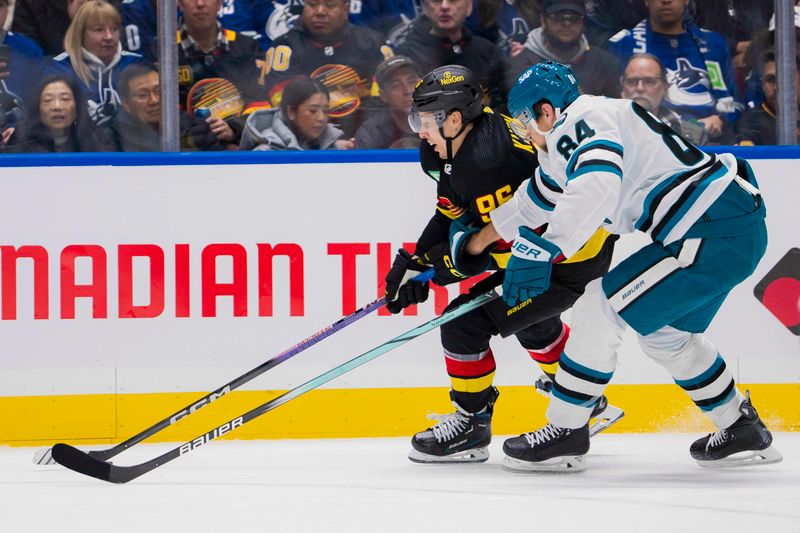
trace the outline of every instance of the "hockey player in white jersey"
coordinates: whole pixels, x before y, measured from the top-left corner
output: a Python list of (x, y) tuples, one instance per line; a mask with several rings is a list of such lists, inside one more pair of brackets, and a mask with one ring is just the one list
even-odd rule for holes
[[(747, 395), (741, 394), (716, 347), (703, 334), (730, 290), (752, 273), (766, 249), (765, 207), (749, 164), (729, 154), (709, 155), (695, 147), (634, 102), (579, 94), (573, 72), (565, 65), (549, 62), (535, 65), (522, 74), (509, 95), (509, 112), (526, 126), (530, 138), (541, 148), (536, 175), (519, 187), (513, 199), (490, 213), (492, 223), (482, 229), (451, 237), (452, 254), (478, 254), (493, 238), (515, 239), (504, 280), (504, 297), (510, 306), (548, 289), (552, 265), (571, 256), (599, 225), (616, 234), (646, 232), (653, 241), (620, 263), (601, 279), (590, 283), (572, 310), (572, 335), (564, 348), (547, 412), (547, 426), (504, 442), (505, 466), (520, 470), (584, 470), (589, 444), (587, 425), (592, 406), (611, 379), (617, 363), (617, 350), (627, 325), (636, 330), (643, 352), (667, 369), (675, 381), (720, 430), (692, 443), (689, 453), (703, 466), (733, 466), (779, 462), (782, 458)], [(556, 204), (552, 189), (564, 190)], [(548, 224), (544, 232), (534, 230)]]

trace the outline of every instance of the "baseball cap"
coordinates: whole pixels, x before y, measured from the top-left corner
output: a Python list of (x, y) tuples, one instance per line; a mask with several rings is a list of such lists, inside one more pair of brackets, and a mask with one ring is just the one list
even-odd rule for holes
[(583, 0), (545, 0), (544, 5), (544, 13), (547, 15), (558, 12), (569, 11), (584, 15), (586, 14), (585, 1)]
[(388, 81), (392, 73), (402, 67), (410, 67), (419, 75), (419, 70), (416, 64), (407, 56), (398, 55), (385, 60), (378, 65), (375, 71), (375, 77), (378, 84), (381, 88)]

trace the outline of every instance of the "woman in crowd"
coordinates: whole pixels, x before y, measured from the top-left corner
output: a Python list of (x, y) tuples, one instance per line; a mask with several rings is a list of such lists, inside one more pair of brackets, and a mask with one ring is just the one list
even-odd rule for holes
[(248, 117), (240, 144), (240, 150), (299, 150), (322, 149), (350, 149), (354, 147), (354, 141), (341, 139), (343, 132), (329, 123), (329, 93), (323, 84), (316, 80), (306, 77), (299, 77), (289, 82), (283, 91), (279, 108), (256, 111)]
[(45, 67), (45, 74), (65, 74), (77, 77), (89, 101), (89, 116), (99, 125), (106, 125), (117, 111), (120, 101), (117, 91), (117, 81), (121, 71), (131, 64), (143, 60), (139, 54), (123, 51), (120, 43), (121, 17), (116, 8), (104, 0), (88, 0), (79, 8), (68, 29), (64, 41), (65, 52), (53, 58)]
[(9, 140), (9, 151), (21, 153), (92, 152), (109, 150), (109, 146), (104, 134), (104, 129), (95, 127), (88, 115), (86, 99), (82, 97), (78, 84), (72, 77), (60, 75), (51, 75), (43, 80), (34, 90), (32, 100), (21, 126)]

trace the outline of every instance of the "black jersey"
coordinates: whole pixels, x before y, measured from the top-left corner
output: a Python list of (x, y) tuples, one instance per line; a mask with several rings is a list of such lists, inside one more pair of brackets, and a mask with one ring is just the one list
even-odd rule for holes
[[(437, 211), (417, 242), (417, 256), (428, 251), (436, 244), (449, 240), (449, 221), (468, 213), (475, 224), (482, 226), (490, 223), (489, 212), (509, 200), (522, 182), (531, 176), (538, 164), (535, 149), (525, 140), (525, 133), (519, 123), (504, 115), (485, 112), (473, 122), (474, 126), (467, 136), (451, 162), (443, 161), (429, 144), (423, 142), (420, 147), (420, 160), (423, 171), (437, 182)], [(499, 267), (504, 267), (508, 259), (509, 243), (499, 242), (493, 257)]]
[(330, 120), (345, 131), (348, 136), (353, 136), (361, 121), (359, 115), (372, 93), (373, 76), (375, 68), (392, 52), (383, 44), (383, 37), (373, 30), (348, 24), (338, 39), (328, 42), (318, 41), (300, 25), (274, 41), (266, 54), (266, 62), (259, 82), (266, 86), (270, 100), (276, 105), (280, 102), (282, 91), (286, 84), (296, 76), (303, 75), (317, 79), (327, 87), (330, 93)]

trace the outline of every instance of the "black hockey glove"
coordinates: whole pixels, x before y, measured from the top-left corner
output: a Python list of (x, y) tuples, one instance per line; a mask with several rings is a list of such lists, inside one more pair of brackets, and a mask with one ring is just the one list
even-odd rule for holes
[(426, 253), (423, 256), (424, 261), (432, 266), (435, 270), (435, 274), (432, 280), (438, 285), (443, 286), (457, 282), (462, 281), (468, 277), (456, 269), (450, 256), (450, 248), (449, 243), (444, 242), (434, 246)]
[(411, 279), (429, 268), (418, 259), (412, 257), (410, 253), (404, 249), (400, 249), (395, 258), (392, 267), (386, 277), (386, 287), (385, 298), (387, 302), (386, 307), (392, 314), (396, 314), (408, 306), (426, 301), (429, 293), (429, 283), (415, 281)]

